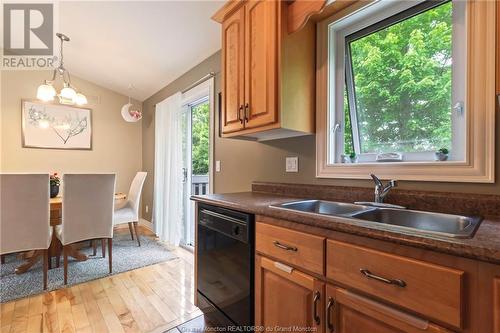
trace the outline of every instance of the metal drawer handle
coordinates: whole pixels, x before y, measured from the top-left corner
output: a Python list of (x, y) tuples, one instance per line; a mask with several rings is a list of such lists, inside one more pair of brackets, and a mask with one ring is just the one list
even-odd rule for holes
[(314, 294), (313, 303), (313, 315), (316, 325), (320, 325), (320, 318), (317, 312), (317, 304), (320, 300), (320, 294), (317, 290)]
[(245, 114), (244, 112), (245, 117), (244, 117), (246, 122), (250, 121), (249, 120), (250, 115), (249, 110), (250, 106), (249, 108), (249, 103), (246, 103), (245, 106)]
[(240, 105), (239, 109), (238, 110), (238, 120), (239, 120), (242, 125), (244, 121), (244, 120), (242, 116), (243, 109), (243, 105)]
[(277, 247), (284, 250), (289, 251), (297, 252), (299, 248), (295, 247), (282, 244), (278, 241), (274, 241), (273, 244)]
[(332, 315), (332, 309), (334, 312), (335, 308), (335, 300), (331, 297), (329, 297), (329, 298), (326, 310), (327, 316), (327, 327), (330, 333), (335, 331), (334, 325), (331, 319)]
[(372, 279), (388, 284), (394, 285), (403, 288), (407, 285), (405, 281), (398, 279), (388, 279), (371, 273), (369, 270), (365, 269), (360, 269), (360, 273), (364, 275), (366, 277), (370, 279)]

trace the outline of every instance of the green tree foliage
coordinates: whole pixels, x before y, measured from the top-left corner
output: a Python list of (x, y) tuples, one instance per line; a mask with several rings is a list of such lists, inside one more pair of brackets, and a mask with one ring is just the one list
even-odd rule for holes
[(193, 107), (191, 112), (192, 116), (192, 173), (195, 175), (204, 175), (208, 174), (209, 168), (208, 169), (209, 157), (209, 104), (206, 102)]
[[(403, 151), (410, 152), (436, 150), (444, 147), (451, 148), (451, 129), (452, 49), (452, 5), (451, 1), (350, 43), (356, 96), (356, 104), (362, 153)], [(346, 154), (352, 147), (352, 138), (346, 134), (345, 139)]]

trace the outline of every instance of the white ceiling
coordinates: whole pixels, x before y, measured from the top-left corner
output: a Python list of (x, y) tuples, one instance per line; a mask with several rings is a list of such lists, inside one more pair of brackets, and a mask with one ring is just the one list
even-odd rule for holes
[[(144, 100), (220, 49), (220, 25), (209, 18), (224, 3), (219, 1), (93, 1), (59, 2), (59, 30), (69, 36), (71, 40), (64, 48), (65, 66), (72, 74), (126, 95), (130, 92), (132, 97), (140, 101)], [(133, 84), (136, 89), (128, 90), (129, 84)]]

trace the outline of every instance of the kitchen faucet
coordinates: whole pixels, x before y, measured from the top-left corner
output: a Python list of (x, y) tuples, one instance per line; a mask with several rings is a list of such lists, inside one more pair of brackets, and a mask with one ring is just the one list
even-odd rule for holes
[(378, 203), (383, 203), (384, 199), (391, 189), (398, 186), (398, 184), (396, 180), (390, 180), (388, 184), (384, 186), (384, 185), (380, 179), (376, 176), (374, 174), (370, 174), (375, 183), (375, 202)]

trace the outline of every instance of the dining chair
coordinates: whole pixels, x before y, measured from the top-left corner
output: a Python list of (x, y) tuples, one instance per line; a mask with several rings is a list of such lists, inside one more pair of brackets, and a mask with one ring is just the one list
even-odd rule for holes
[(63, 245), (64, 273), (64, 284), (67, 284), (68, 272), (68, 255), (76, 243), (91, 240), (107, 240), (108, 246), (108, 255), (109, 273), (112, 273), (112, 248), (114, 204), (115, 174), (63, 174), (62, 224), (56, 227), (56, 235)]
[(137, 172), (131, 184), (127, 198), (124, 202), (120, 203), (115, 207), (114, 220), (114, 225), (118, 225), (128, 223), (129, 230), (133, 241), (134, 238), (134, 233), (132, 229), (134, 229), (138, 245), (139, 246), (141, 245), (140, 242), (138, 230), (139, 212), (139, 206), (143, 187), (147, 174), (146, 172)]
[(34, 256), (38, 256), (42, 258), (43, 264), (43, 289), (47, 289), (48, 255), (48, 249), (50, 245), (52, 237), (52, 228), (50, 227), (49, 190), (49, 174), (9, 174), (1, 173), (0, 178), (0, 253), (2, 258), (7, 254), (35, 250)]

